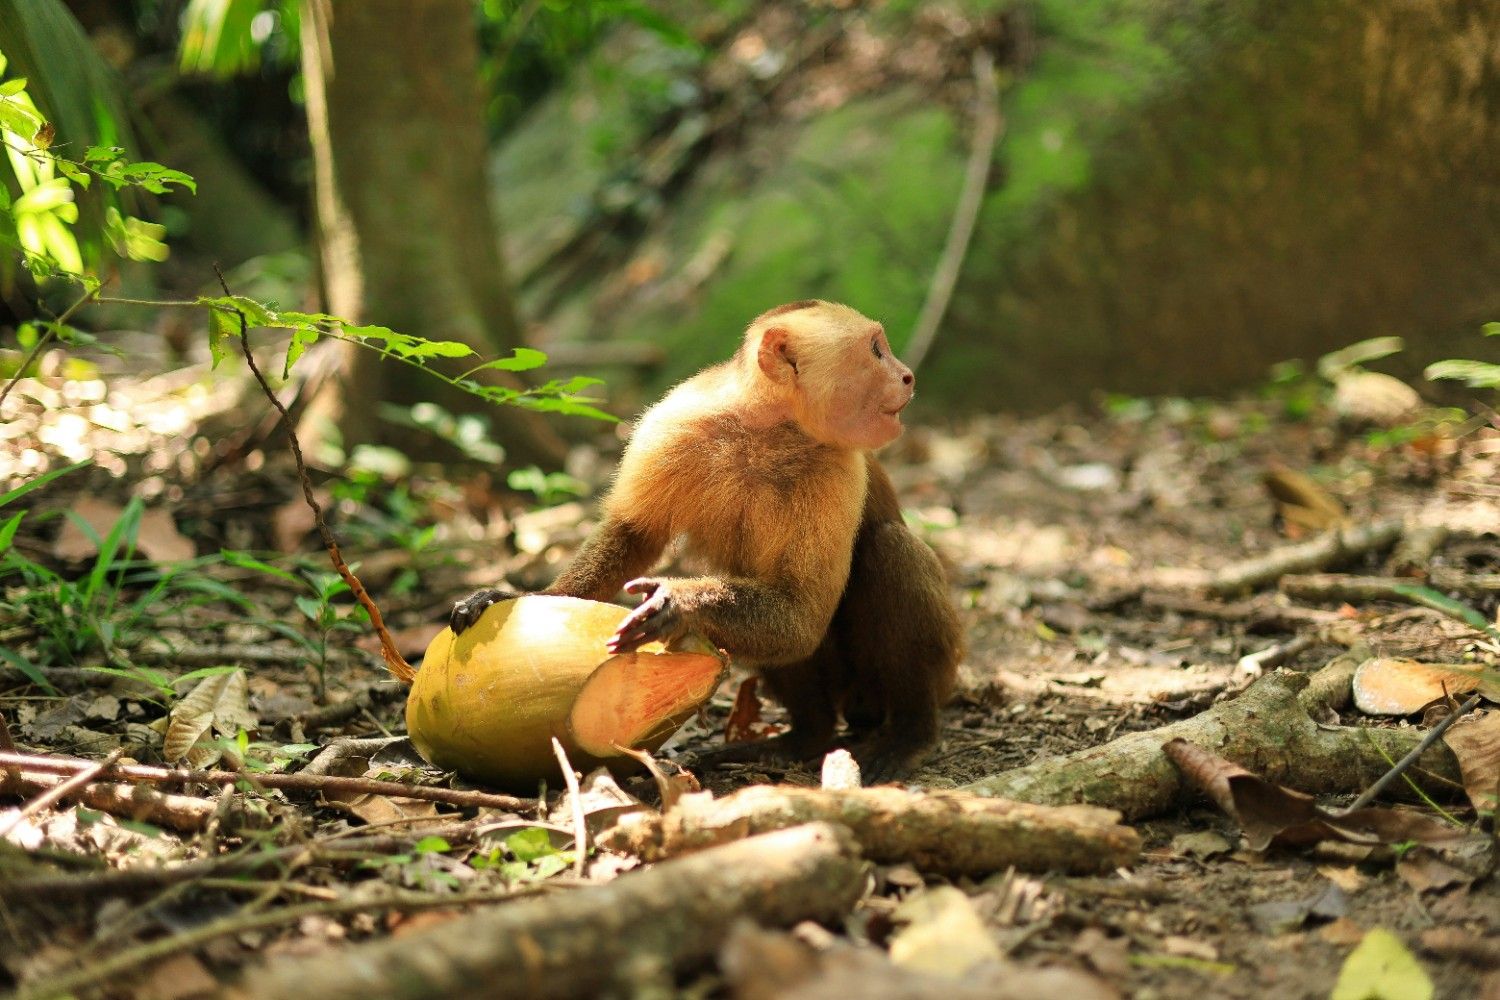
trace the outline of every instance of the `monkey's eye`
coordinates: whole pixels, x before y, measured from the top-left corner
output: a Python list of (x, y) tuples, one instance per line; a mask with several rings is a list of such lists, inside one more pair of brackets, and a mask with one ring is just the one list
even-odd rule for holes
[(872, 339), (871, 346), (873, 355), (878, 359), (884, 358), (881, 350), (878, 337)]

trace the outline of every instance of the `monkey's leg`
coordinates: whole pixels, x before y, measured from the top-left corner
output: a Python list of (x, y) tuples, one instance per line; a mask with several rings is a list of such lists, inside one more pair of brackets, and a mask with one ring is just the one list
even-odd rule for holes
[(755, 761), (790, 763), (819, 757), (833, 747), (838, 712), (831, 696), (830, 675), (839, 669), (838, 652), (831, 638), (826, 638), (812, 657), (796, 663), (763, 668), (761, 676), (771, 694), (788, 712), (791, 724), (789, 731), (767, 739), (739, 743), (697, 754), (698, 765), (713, 766), (721, 763)]
[(962, 645), (957, 618), (949, 601), (943, 571), (934, 553), (898, 521), (867, 524), (856, 542), (850, 577), (832, 628), (852, 676), (845, 712), (853, 733), (853, 750), (867, 785), (899, 778), (917, 765), (938, 737), (940, 706), (950, 693)]

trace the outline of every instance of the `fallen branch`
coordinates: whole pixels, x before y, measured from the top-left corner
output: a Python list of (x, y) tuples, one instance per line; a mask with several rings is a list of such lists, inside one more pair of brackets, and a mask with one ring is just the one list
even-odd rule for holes
[(1233, 563), (1214, 572), (1206, 584), (1205, 590), (1213, 596), (1228, 597), (1272, 584), (1285, 575), (1323, 569), (1335, 564), (1393, 545), (1402, 534), (1403, 526), (1399, 520), (1385, 520), (1363, 525), (1338, 527), (1308, 541), (1283, 547), (1262, 556)]
[[(216, 804), (213, 800), (177, 794), (169, 794), (127, 784), (95, 783), (108, 776), (95, 773), (87, 779), (90, 783), (66, 792), (70, 798), (90, 809), (183, 832), (196, 832), (203, 829), (215, 812)], [(25, 765), (19, 769), (11, 769), (19, 762), (30, 759), (30, 755), (0, 752), (0, 794), (31, 796), (52, 794), (66, 782), (66, 775), (76, 775), (82, 771), (57, 772)]]
[(1413, 581), (1405, 578), (1368, 576), (1328, 573), (1286, 575), (1278, 584), (1280, 592), (1295, 600), (1326, 603), (1365, 604), (1378, 601), (1383, 601), (1407, 604), (1415, 603), (1409, 593), (1404, 593), (1401, 588), (1413, 588)]
[(1471, 574), (1449, 567), (1433, 567), (1428, 576), (1428, 583), (1439, 590), (1454, 591), (1473, 596), (1482, 596), (1500, 593), (1500, 574)]
[[(1256, 772), (1266, 779), (1312, 794), (1351, 793), (1368, 785), (1419, 742), (1419, 735), (1407, 730), (1319, 726), (1297, 696), (1307, 682), (1303, 675), (1278, 672), (1266, 675), (1240, 695), (1194, 717), (1150, 731), (1129, 734), (1104, 745), (997, 774), (966, 785), (964, 791), (1043, 804), (1088, 803), (1118, 810), (1127, 821), (1159, 814), (1189, 800), (1192, 792), (1161, 748), (1170, 739), (1183, 738)], [(1462, 786), (1457, 761), (1445, 745), (1437, 744), (1424, 753), (1419, 784), (1426, 792), (1445, 795)]]
[[(0, 821), (0, 838), (2, 838), (24, 819), (52, 805), (94, 781), (100, 772), (117, 761), (123, 754), (123, 749), (115, 749), (103, 760), (59, 782), (52, 782), (51, 786), (8, 816)], [(12, 775), (16, 772), (6, 772)]]
[(309, 918), (330, 917), (379, 910), (409, 912), (427, 909), (448, 909), (507, 900), (515, 896), (529, 894), (527, 886), (501, 892), (416, 894), (412, 893), (336, 900), (289, 906), (265, 912), (239, 912), (114, 954), (100, 962), (29, 985), (14, 993), (15, 1000), (41, 1000), (72, 995), (118, 977), (139, 967), (198, 947), (223, 937), (284, 926)]
[(603, 847), (636, 855), (647, 861), (699, 850), (755, 834), (815, 821), (835, 823), (850, 829), (866, 857), (881, 863), (908, 862), (919, 870), (948, 875), (985, 875), (1011, 867), (1029, 871), (1059, 871), (1071, 874), (1096, 874), (1134, 863), (1140, 852), (1140, 839), (1135, 830), (1118, 824), (1118, 813), (1087, 806), (1042, 806), (950, 792), (911, 792), (895, 787), (856, 788), (842, 791), (754, 785), (717, 800), (705, 792), (685, 796), (667, 813), (630, 813), (598, 839)]
[(849, 911), (864, 889), (865, 867), (847, 830), (827, 824), (811, 824), (728, 844), (628, 874), (612, 882), (563, 895), (524, 901), (449, 921), (441, 927), (300, 959), (281, 961), (247, 974), (241, 993), (255, 1000), (360, 1000), (444, 998), (482, 995), (489, 998), (589, 997), (641, 988), (645, 982), (699, 965), (715, 954), (734, 922), (744, 917), (767, 926), (789, 926), (804, 920), (832, 920)]
[[(102, 770), (97, 779), (168, 785), (235, 785), (243, 782), (253, 787), (331, 794), (374, 794), (437, 802), (463, 807), (487, 808), (511, 811), (535, 809), (535, 800), (473, 790), (460, 790), (364, 778), (315, 775), (193, 770), (117, 764)], [(82, 759), (17, 753), (0, 753), (0, 767), (19, 767), (35, 772), (69, 775), (94, 766), (94, 762)]]

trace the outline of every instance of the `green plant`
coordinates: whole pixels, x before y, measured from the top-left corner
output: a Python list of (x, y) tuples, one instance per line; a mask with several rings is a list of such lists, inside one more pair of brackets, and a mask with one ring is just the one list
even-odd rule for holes
[(576, 852), (569, 850), (561, 850), (553, 846), (548, 830), (538, 827), (530, 827), (507, 836), (501, 845), (482, 852), (476, 852), (468, 861), (475, 869), (496, 871), (508, 882), (532, 882), (542, 880), (564, 871), (576, 862)]
[[(170, 679), (134, 665), (121, 647), (130, 645), (145, 628), (148, 618), (171, 595), (176, 607), (208, 600), (242, 600), (237, 594), (217, 582), (190, 571), (210, 560), (196, 560), (167, 567), (133, 560), (143, 507), (139, 498), (132, 498), (108, 533), (101, 539), (85, 521), (69, 513), (78, 527), (95, 542), (97, 553), (87, 572), (75, 580), (33, 560), (14, 548), (13, 539), (27, 511), (17, 511), (0, 523), (0, 580), (11, 584), (0, 597), (0, 613), (19, 622), (35, 634), (39, 663), (28, 659), (12, 646), (0, 650), (1, 656), (39, 684), (47, 685), (42, 667), (59, 663), (78, 664), (98, 654), (110, 668), (170, 691)], [(80, 463), (50, 472), (0, 497), (0, 509), (60, 476), (88, 464)]]
[(350, 588), (338, 574), (325, 571), (305, 570), (299, 574), (277, 567), (242, 552), (225, 549), (221, 554), (227, 564), (273, 576), (310, 592), (293, 598), (295, 605), (308, 622), (309, 630), (298, 629), (287, 623), (274, 620), (265, 623), (271, 630), (292, 640), (302, 648), (317, 676), (319, 697), (326, 695), (326, 679), (329, 636), (338, 631), (361, 632), (368, 620), (365, 610), (357, 605), (343, 606), (333, 603), (336, 597), (348, 593)]
[[(1468, 387), (1476, 389), (1500, 389), (1500, 364), (1464, 359), (1448, 359), (1433, 363), (1424, 370), (1424, 376), (1430, 380), (1454, 380), (1464, 382)], [(1500, 322), (1489, 322), (1482, 327), (1483, 336), (1500, 336)]]
[(366, 859), (360, 862), (359, 867), (381, 871), (395, 871), (405, 883), (421, 888), (430, 889), (440, 886), (452, 889), (460, 887), (457, 878), (449, 872), (440, 870), (437, 865), (442, 856), (453, 848), (445, 838), (433, 835), (422, 838), (415, 843), (410, 851)]
[(507, 475), (507, 485), (514, 490), (533, 493), (539, 506), (550, 507), (586, 495), (588, 489), (587, 484), (563, 472), (545, 473), (537, 465), (513, 470)]

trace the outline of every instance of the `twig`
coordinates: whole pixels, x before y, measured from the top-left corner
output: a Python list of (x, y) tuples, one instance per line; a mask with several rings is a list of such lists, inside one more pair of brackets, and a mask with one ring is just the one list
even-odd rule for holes
[(1451, 713), (1448, 717), (1437, 723), (1417, 745), (1397, 762), (1393, 767), (1355, 800), (1344, 812), (1351, 813), (1366, 806), (1415, 763), (1427, 749), (1431, 747), (1456, 720), (1475, 708), (1481, 700), (1481, 694), (1475, 694)]
[(913, 370), (918, 369), (929, 350), (951, 299), (975, 226), (992, 165), (995, 144), (1002, 128), (993, 57), (981, 46), (973, 55), (973, 69), (977, 90), (977, 103), (975, 129), (963, 185), (946, 240), (920, 313), (904, 352), (906, 364)]
[(1237, 662), (1237, 673), (1251, 679), (1260, 677), (1266, 669), (1280, 666), (1322, 640), (1321, 632), (1313, 632), (1300, 635), (1284, 642), (1274, 644), (1257, 652), (1243, 656)]
[[(452, 789), (365, 778), (313, 775), (190, 770), (116, 764), (101, 770), (93, 779), (172, 785), (231, 785), (243, 782), (256, 787), (322, 793), (387, 795), (443, 803), (463, 807), (488, 808), (510, 811), (533, 810), (535, 800), (474, 790)], [(70, 775), (94, 766), (94, 762), (82, 759), (18, 753), (0, 753), (0, 767), (14, 767), (45, 773)]]
[(21, 820), (38, 812), (94, 781), (100, 773), (118, 760), (124, 753), (123, 747), (110, 752), (106, 758), (78, 772), (27, 802), (9, 817), (0, 821), (0, 839), (6, 836)]
[(202, 945), (222, 937), (295, 923), (307, 917), (341, 916), (383, 908), (400, 911), (448, 908), (502, 901), (539, 891), (532, 886), (521, 886), (513, 889), (469, 894), (400, 895), (389, 897), (349, 899), (303, 904), (252, 914), (236, 913), (183, 932), (116, 953), (102, 962), (64, 974), (20, 990), (14, 995), (16, 1000), (41, 1000), (77, 993), (146, 964)]
[(14, 752), (16, 748), (12, 735), (2, 713), (0, 715), (0, 752)]
[[(398, 679), (409, 684), (415, 677), (415, 671), (401, 654), (387, 628), (376, 604), (343, 559), (338, 545), (327, 523), (321, 506), (315, 497), (300, 445), (287, 410), (270, 386), (255, 361), (248, 340), (247, 320), (242, 310), (235, 309), (240, 327), (241, 347), (249, 369), (270, 402), (280, 413), (299, 474), (305, 500), (314, 514), (316, 524), (333, 566), (369, 615), (371, 624), (380, 641), (382, 657), (392, 674)], [(226, 296), (233, 296), (220, 269), (216, 263), (214, 269)]]
[(10, 393), (23, 377), (28, 369), (55, 334), (55, 328), (64, 324), (83, 306), (97, 295), (103, 285), (102, 283), (89, 289), (60, 315), (42, 334), (17, 369), (15, 373), (0, 390), (0, 406), (2, 406)]
[(553, 737), (551, 741), (554, 752), (562, 772), (571, 802), (574, 828), (575, 874), (580, 878), (584, 878), (587, 849), (587, 829), (581, 794), (577, 777), (563, 747), (557, 738)]
[(1402, 534), (1403, 524), (1393, 519), (1363, 525), (1338, 527), (1306, 542), (1286, 546), (1261, 556), (1230, 564), (1213, 573), (1207, 582), (1206, 589), (1212, 596), (1226, 597), (1271, 584), (1286, 575), (1324, 568), (1334, 563), (1394, 544)]

